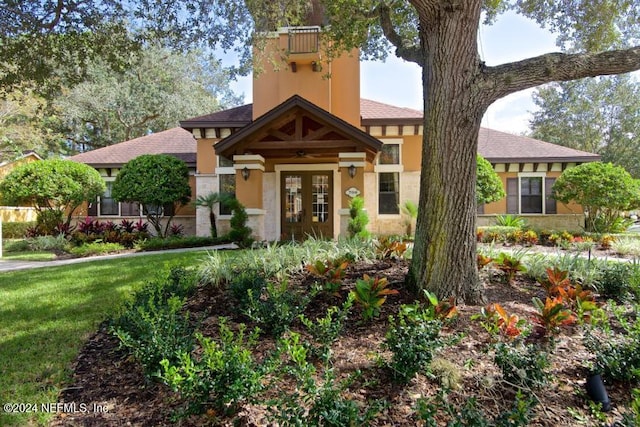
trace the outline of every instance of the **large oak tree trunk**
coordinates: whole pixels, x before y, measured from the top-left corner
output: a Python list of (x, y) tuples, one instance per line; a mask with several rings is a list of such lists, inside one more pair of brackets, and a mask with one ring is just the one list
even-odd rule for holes
[[(420, 197), (416, 231), (416, 238), (409, 278), (409, 282), (416, 290), (425, 289), (436, 294), (440, 298), (454, 296), (468, 303), (478, 303), (483, 300), (476, 267), (476, 247), (475, 232), (476, 212), (475, 191), (477, 140), (482, 116), (487, 107), (474, 88), (479, 61), (477, 51), (476, 34), (469, 34), (468, 29), (476, 27), (480, 8), (476, 7), (463, 10), (439, 11), (436, 19), (426, 22), (422, 21), (424, 58), (423, 71), (425, 124), (422, 154), (422, 168), (420, 186)], [(469, 20), (476, 22), (471, 26)], [(476, 9), (474, 14), (469, 9)]]

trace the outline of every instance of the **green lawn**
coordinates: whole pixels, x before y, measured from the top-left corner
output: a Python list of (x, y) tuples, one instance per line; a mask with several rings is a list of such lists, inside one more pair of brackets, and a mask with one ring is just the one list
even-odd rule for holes
[[(131, 291), (132, 287), (153, 277), (167, 265), (180, 264), (195, 265), (206, 255), (204, 251), (170, 254), (151, 254), (146, 256), (94, 261), (66, 266), (0, 273), (0, 404), (12, 403), (39, 404), (57, 401), (58, 394), (70, 373), (70, 366), (84, 342), (96, 330), (98, 325), (121, 304), (123, 297)], [(52, 415), (42, 413), (20, 414), (8, 414), (3, 410), (0, 414), (0, 425), (46, 424)]]

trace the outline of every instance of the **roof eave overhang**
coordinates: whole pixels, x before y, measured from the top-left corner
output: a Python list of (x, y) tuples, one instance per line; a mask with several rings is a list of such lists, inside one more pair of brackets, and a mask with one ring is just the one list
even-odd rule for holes
[(192, 121), (188, 122), (180, 122), (180, 127), (189, 130), (207, 128), (239, 128), (244, 127), (250, 124), (250, 121), (241, 121), (243, 122), (235, 121)]
[(409, 119), (405, 118), (381, 118), (379, 119), (362, 119), (361, 122), (362, 126), (385, 126), (393, 125), (391, 126), (402, 125), (413, 126), (420, 125), (424, 125), (424, 119), (422, 118)]
[(582, 163), (598, 161), (600, 160), (600, 156), (584, 156), (580, 157), (546, 157), (542, 158), (530, 157), (485, 157), (486, 160), (493, 164), (502, 163)]

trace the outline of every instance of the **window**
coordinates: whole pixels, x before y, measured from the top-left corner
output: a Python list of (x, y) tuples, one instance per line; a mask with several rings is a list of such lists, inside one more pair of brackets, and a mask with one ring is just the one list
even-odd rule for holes
[(399, 214), (399, 172), (384, 172), (379, 174), (379, 214)]
[(112, 197), (113, 181), (106, 181), (106, 190), (104, 194), (100, 198), (100, 215), (105, 216), (110, 216), (112, 215), (117, 216), (119, 213), (119, 207), (118, 202), (114, 199)]
[(106, 181), (106, 191), (94, 201), (90, 203), (88, 211), (88, 216), (140, 216), (140, 204), (135, 202), (130, 203), (126, 202), (118, 202), (112, 197), (113, 181)]
[(401, 154), (402, 139), (387, 139), (382, 141), (383, 145), (378, 157), (377, 163), (374, 168), (378, 175), (378, 214), (399, 215), (400, 191), (400, 179), (403, 168)]
[[(235, 174), (219, 174), (219, 193), (222, 195), (228, 195), (235, 198)], [(232, 215), (231, 209), (225, 203), (219, 203), (219, 215)]]
[(542, 175), (523, 175), (517, 178), (507, 178), (507, 213), (514, 214), (556, 214), (557, 210), (556, 201), (551, 198), (551, 189), (556, 178), (547, 178)]
[(378, 164), (383, 165), (400, 165), (400, 144), (384, 144), (381, 151)]
[(542, 177), (522, 177), (520, 180), (520, 209), (521, 213), (543, 213), (542, 190)]

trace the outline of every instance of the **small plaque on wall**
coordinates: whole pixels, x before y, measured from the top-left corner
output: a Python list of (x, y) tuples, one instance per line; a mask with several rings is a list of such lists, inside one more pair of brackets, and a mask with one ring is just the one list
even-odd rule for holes
[(360, 190), (354, 187), (349, 187), (345, 192), (345, 194), (351, 198), (353, 198), (361, 194)]

